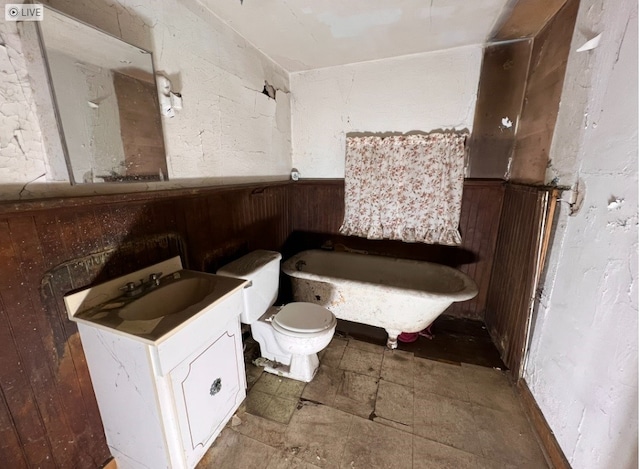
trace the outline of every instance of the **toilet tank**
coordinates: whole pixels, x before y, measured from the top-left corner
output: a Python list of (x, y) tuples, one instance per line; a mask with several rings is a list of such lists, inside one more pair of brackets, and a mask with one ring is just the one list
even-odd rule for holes
[(256, 250), (220, 268), (216, 273), (220, 275), (248, 280), (252, 283), (243, 290), (244, 304), (244, 310), (240, 317), (242, 323), (250, 325), (266, 312), (268, 308), (275, 303), (278, 292), (281, 254), (279, 252), (263, 250)]

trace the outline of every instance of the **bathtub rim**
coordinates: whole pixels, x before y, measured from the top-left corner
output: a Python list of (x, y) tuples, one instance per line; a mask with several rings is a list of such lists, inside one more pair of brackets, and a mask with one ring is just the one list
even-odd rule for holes
[[(281, 266), (281, 271), (290, 277), (325, 283), (336, 283), (373, 289), (383, 287), (392, 291), (396, 290), (403, 294), (423, 298), (431, 298), (435, 300), (457, 302), (466, 301), (475, 298), (479, 291), (476, 282), (462, 271), (449, 266), (432, 262), (378, 255), (347, 252), (326, 251), (321, 249), (309, 249), (295, 254), (284, 261)], [(453, 292), (431, 292), (409, 288), (404, 288), (396, 286), (386, 285), (363, 281), (359, 281), (324, 275), (319, 275), (314, 273), (296, 270), (294, 265), (300, 258), (309, 253), (321, 253), (325, 255), (371, 256), (390, 259), (410, 264), (422, 264), (433, 265), (446, 271), (452, 272), (454, 276), (461, 279), (464, 285), (461, 290)]]

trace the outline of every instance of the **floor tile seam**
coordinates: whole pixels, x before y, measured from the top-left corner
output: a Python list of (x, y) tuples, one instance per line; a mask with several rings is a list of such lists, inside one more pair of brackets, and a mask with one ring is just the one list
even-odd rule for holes
[[(488, 460), (498, 462), (503, 462), (515, 464), (520, 462), (510, 458), (498, 458), (500, 459), (493, 458), (487, 455), (487, 449), (491, 450), (487, 445), (483, 443), (483, 439), (480, 439), (480, 443), (481, 449), (483, 453), (483, 457)], [(479, 425), (478, 418), (475, 411), (475, 407), (481, 407), (507, 415), (511, 413), (505, 411), (499, 410), (473, 403), (471, 403), (472, 409), (471, 413), (477, 429), (481, 432), (481, 429)], [(534, 462), (534, 459), (528, 458), (523, 455), (519, 455), (528, 462)], [(539, 447), (538, 441), (535, 441), (535, 435), (533, 435), (533, 430), (531, 435), (536, 444), (536, 447), (542, 451)], [(542, 452), (543, 457), (545, 452)]]
[[(405, 385), (391, 381), (383, 379), (381, 376), (378, 380), (378, 391), (380, 388), (380, 383), (384, 381), (384, 382), (392, 384), (397, 386), (401, 386), (403, 388), (410, 390), (411, 397), (413, 402), (415, 402), (415, 390), (413, 387), (409, 387)], [(376, 397), (376, 403), (377, 401), (377, 395)], [(402, 422), (397, 422), (400, 423)]]
[[(397, 424), (408, 426), (407, 424), (383, 417), (376, 414), (376, 405), (378, 401), (380, 386), (380, 382), (383, 381), (382, 377), (378, 378), (378, 383), (374, 400), (374, 407), (371, 415), (369, 420), (379, 425), (385, 425), (372, 419), (376, 417), (382, 418), (388, 420)], [(402, 431), (413, 435), (415, 413), (415, 409), (414, 407), (415, 403), (415, 399), (413, 399), (412, 412), (412, 416), (411, 431), (409, 432), (398, 428), (399, 431)], [(391, 428), (396, 428), (395, 426)]]
[(416, 434), (413, 431), (413, 423), (412, 425), (408, 425), (403, 423), (388, 419), (387, 418), (375, 415), (375, 417), (389, 421), (410, 428), (410, 430), (408, 429), (404, 429), (393, 426), (387, 425), (379, 421), (368, 419), (369, 420), (378, 425), (380, 425), (386, 427), (395, 429), (404, 433), (412, 436)]
[[(229, 426), (228, 428), (243, 437), (249, 439), (266, 446), (275, 450), (280, 450), (285, 449), (286, 446), (283, 441), (281, 448), (280, 446), (274, 446), (266, 443), (253, 437), (240, 432), (240, 431), (233, 427)], [(254, 416), (255, 417), (263, 418), (264, 417)], [(264, 420), (268, 420), (270, 419), (266, 419)], [(238, 425), (239, 426), (243, 424)], [(284, 433), (283, 436), (284, 438)]]
[[(342, 349), (339, 358), (336, 360), (338, 364), (338, 367), (343, 358), (346, 350), (347, 349), (347, 345), (345, 345)], [(320, 360), (320, 364), (322, 364), (322, 360)], [(323, 354), (323, 359), (326, 354), (326, 351), (324, 356)], [(326, 366), (328, 366), (327, 364)]]
[(415, 389), (413, 385), (409, 385), (405, 383), (403, 383), (385, 378), (381, 376), (379, 379), (380, 380), (384, 380), (384, 381), (409, 388), (413, 390)]
[(479, 452), (470, 451), (472, 450), (465, 449), (460, 446), (456, 446), (452, 443), (447, 442), (428, 437), (424, 435), (418, 433), (414, 433), (414, 436), (432, 442), (454, 449), (454, 450), (463, 452), (470, 455), (488, 460), (483, 447), (479, 438), (477, 447)]
[[(375, 373), (375, 374), (375, 376), (380, 377), (382, 370), (382, 361), (380, 361), (380, 363), (377, 367), (377, 369), (373, 369), (372, 368), (371, 373)], [(355, 372), (356, 371), (346, 368), (344, 368), (342, 364), (342, 360), (341, 359), (340, 363), (337, 368), (342, 370), (345, 371), (351, 371)], [(367, 375), (370, 376), (374, 376), (374, 375), (370, 374)]]
[[(348, 414), (350, 417), (349, 423), (349, 427), (347, 431), (347, 435), (344, 441), (341, 452), (340, 453), (338, 461), (338, 466), (336, 467), (340, 467), (340, 461), (342, 461), (343, 460), (346, 453), (347, 447), (349, 441), (351, 436), (351, 432), (354, 425), (354, 419), (357, 418), (362, 418), (352, 414)], [(338, 410), (340, 409), (335, 409)], [(345, 411), (340, 411), (343, 412)]]
[[(449, 446), (456, 449), (485, 458), (485, 446), (479, 436), (479, 432), (480, 428), (474, 412), (472, 408), (472, 403), (446, 396), (437, 396), (444, 397), (449, 400), (463, 403), (468, 406), (474, 426), (474, 434), (480, 454), (472, 453), (474, 452), (467, 451), (444, 442), (431, 439), (416, 432), (417, 428), (419, 427), (416, 422), (416, 407), (418, 399), (414, 399), (414, 410), (413, 423), (414, 435), (432, 441)], [(435, 393), (429, 393), (436, 395)]]
[[(473, 405), (473, 402), (471, 400), (467, 400), (461, 399), (447, 395), (439, 393), (428, 391), (423, 391), (424, 393), (433, 395), (444, 398), (450, 400), (464, 403), (469, 405)], [(424, 401), (428, 401), (428, 399), (421, 397), (416, 398), (415, 388), (414, 390), (414, 416), (415, 414), (415, 403), (416, 399), (418, 399)]]
[(480, 457), (486, 460), (493, 460), (488, 458), (482, 454), (477, 454), (461, 448), (453, 446), (444, 442), (439, 441), (419, 435), (414, 433), (413, 435), (414, 437), (413, 442), (415, 445), (415, 440), (416, 438), (424, 440), (445, 446), (454, 450), (476, 457)]
[[(399, 382), (384, 378), (383, 374), (384, 372), (384, 359), (381, 367), (379, 380), (380, 379), (384, 379), (387, 381), (393, 382), (400, 385), (409, 386), (404, 383), (399, 383)], [(411, 388), (414, 388), (415, 384), (415, 380), (414, 371), (413, 367), (411, 367), (411, 373), (410, 371), (411, 377)]]
[[(493, 407), (476, 402), (470, 401), (472, 408), (472, 413), (475, 419), (476, 415), (475, 408), (486, 409), (495, 412), (497, 412), (503, 415), (510, 417), (514, 416), (514, 412), (511, 410), (507, 410), (499, 408)], [(525, 412), (520, 408), (517, 409), (521, 411), (519, 417), (527, 421), (527, 428), (533, 433), (534, 429), (531, 426), (530, 422), (529, 422)]]
[(378, 380), (382, 379), (380, 378), (382, 377), (378, 376), (377, 377), (372, 375), (363, 373), (353, 370), (349, 370), (341, 368), (338, 368), (343, 372), (347, 372), (359, 375), (377, 379)]

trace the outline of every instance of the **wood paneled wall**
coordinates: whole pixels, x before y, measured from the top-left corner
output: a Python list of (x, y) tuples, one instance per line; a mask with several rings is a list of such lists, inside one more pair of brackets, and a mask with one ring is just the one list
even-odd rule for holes
[(168, 174), (166, 154), (162, 129), (161, 114), (157, 112), (159, 108), (157, 88), (152, 75), (148, 81), (113, 71), (113, 84), (116, 96), (120, 123), (120, 132), (125, 158), (125, 175), (132, 178), (138, 176), (145, 176), (145, 179), (160, 180), (160, 171), (165, 178)]
[(231, 258), (257, 248), (277, 249), (282, 246), (289, 232), (287, 183), (192, 191), (172, 191), (0, 205), (0, 435), (0, 466), (14, 469), (30, 467), (96, 468), (110, 457), (86, 364), (75, 324), (67, 319), (62, 298), (68, 291), (105, 280), (178, 254), (194, 270), (212, 271)]
[(507, 184), (500, 224), (500, 230), (495, 252), (494, 267), (487, 298), (485, 321), (495, 344), (498, 348), (504, 361), (514, 378), (519, 378), (526, 350), (536, 285), (546, 249), (545, 235), (551, 228), (552, 207), (555, 202), (554, 189), (513, 184)]
[(570, 47), (578, 10), (579, 0), (568, 0), (557, 13), (534, 38), (521, 115), (517, 127), (517, 133), (509, 179), (512, 181), (533, 184), (544, 184), (546, 169), (549, 162), (549, 153), (558, 113)]
[(211, 272), (230, 260), (256, 248), (281, 250), (285, 256), (304, 248), (317, 247), (329, 239), (353, 248), (380, 254), (436, 261), (460, 267), (478, 282), (481, 294), (474, 300), (456, 305), (451, 314), (476, 318), (483, 317), (504, 188), (501, 181), (467, 181), (465, 185), (461, 224), (464, 246), (457, 248), (343, 237), (338, 235), (344, 209), (344, 182), (340, 180), (312, 180), (203, 189), (167, 191), (0, 204), (0, 424), (0, 466), (13, 468), (40, 467), (82, 468), (98, 467), (110, 457), (76, 325), (67, 319), (62, 299), (69, 291), (97, 283), (175, 255), (181, 255), (187, 268)]
[(292, 234), (282, 253), (287, 256), (304, 249), (318, 248), (329, 240), (338, 249), (353, 249), (381, 255), (430, 261), (453, 266), (470, 275), (479, 286), (479, 295), (472, 300), (452, 305), (445, 314), (483, 320), (502, 203), (504, 189), (502, 180), (465, 180), (460, 225), (463, 244), (459, 247), (442, 246), (384, 240), (370, 240), (339, 235), (339, 228), (344, 218), (344, 180), (305, 180), (292, 185), (290, 196)]
[[(469, 175), (475, 178), (505, 178), (516, 140), (517, 123), (520, 118), (530, 60), (532, 39), (487, 45), (484, 51), (476, 104), (473, 131), (469, 148)], [(501, 120), (506, 117), (513, 123), (510, 127), (503, 125)]]
[[(469, 156), (469, 176), (476, 178), (503, 178), (522, 183), (541, 184), (545, 182), (545, 173), (549, 159), (549, 152), (558, 112), (572, 35), (577, 15), (579, 0), (552, 0), (541, 2), (534, 0), (521, 0), (514, 3), (494, 32), (489, 44), (484, 51)], [(508, 118), (511, 124), (503, 125), (502, 118)]]

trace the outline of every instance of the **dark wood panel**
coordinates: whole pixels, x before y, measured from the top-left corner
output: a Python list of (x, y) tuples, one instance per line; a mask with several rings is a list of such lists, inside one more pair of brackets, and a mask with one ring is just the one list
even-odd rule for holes
[(71, 454), (64, 451), (74, 434), (82, 432), (84, 425), (80, 424), (76, 429), (72, 429), (72, 423), (75, 412), (70, 414), (66, 411), (78, 405), (73, 396), (69, 394), (65, 386), (60, 386), (60, 382), (56, 379), (56, 365), (53, 354), (47, 353), (53, 343), (53, 334), (43, 313), (43, 306), (39, 300), (39, 289), (44, 263), (35, 223), (33, 217), (27, 217), (9, 219), (9, 230), (19, 266), (21, 282), (21, 293), (25, 296), (24, 300), (36, 314), (30, 315), (27, 320), (18, 316), (11, 317), (10, 321), (15, 331), (21, 331), (22, 337), (18, 347), (21, 352), (21, 357), (29, 371), (29, 376), (37, 376), (37, 386), (33, 387), (34, 396), (45, 426), (47, 437), (52, 448), (53, 458), (52, 464), (61, 467), (67, 467), (78, 462)]
[(0, 461), (8, 467), (99, 467), (110, 457), (76, 325), (67, 318), (62, 298), (67, 292), (106, 280), (178, 254), (190, 268), (212, 271), (231, 258), (257, 248), (280, 249), (289, 233), (288, 182), (112, 196), (101, 196), (0, 204), (0, 314)]
[[(0, 449), (1, 461), (9, 462), (16, 467), (26, 467), (30, 465), (35, 467), (50, 454), (50, 449), (44, 437), (45, 431), (42, 421), (33, 404), (34, 400), (29, 381), (25, 375), (17, 349), (16, 338), (9, 322), (4, 302), (0, 296), (0, 319), (2, 326), (0, 330), (0, 338), (1, 342), (0, 351), (0, 388), (3, 407), (2, 411), (8, 412), (0, 420), (0, 434), (3, 438), (0, 442)], [(0, 256), (0, 260), (5, 260), (4, 256)]]
[(548, 188), (508, 184), (505, 193), (492, 275), (487, 297), (485, 321), (503, 360), (515, 378), (519, 378), (526, 348), (532, 309), (531, 307), (542, 260), (544, 256), (542, 252), (544, 233), (551, 226), (547, 223), (552, 189)]
[(474, 262), (464, 264), (459, 266), (460, 270), (468, 274), (478, 285), (479, 293), (474, 299), (464, 302), (454, 303), (445, 313), (453, 316), (484, 320), (487, 297), (493, 264), (494, 254), (497, 238), (504, 193), (504, 186), (501, 181), (493, 184), (477, 184), (469, 180), (465, 185), (465, 194), (463, 194), (463, 206), (470, 206), (467, 219), (461, 219), (460, 228), (462, 239), (462, 247), (475, 255)]
[[(342, 237), (337, 235), (344, 211), (344, 183), (341, 179), (245, 185), (125, 195), (115, 195), (0, 204), (0, 330), (0, 437), (0, 457), (15, 467), (98, 467), (110, 457), (76, 325), (67, 319), (62, 298), (69, 291), (106, 280), (177, 254), (190, 268), (212, 272), (225, 263), (253, 249), (287, 250), (319, 246), (328, 239), (343, 245), (379, 254), (436, 261), (466, 269), (482, 285), (490, 268), (497, 218), (502, 200), (503, 186), (501, 181), (466, 181), (461, 224), (464, 246), (459, 248)], [(482, 315), (482, 295), (455, 314), (472, 317)]]
[(297, 182), (291, 186), (290, 195), (291, 229), (295, 231), (337, 234), (344, 218), (344, 179), (326, 179), (324, 180), (306, 180)]
[[(52, 467), (53, 461), (51, 457), (52, 451), (43, 414), (38, 405), (37, 396), (37, 389), (40, 380), (37, 376), (42, 366), (32, 356), (42, 350), (38, 347), (39, 335), (32, 332), (38, 329), (31, 314), (30, 299), (23, 288), (18, 255), (12, 242), (9, 226), (6, 221), (0, 221), (0, 261), (3, 267), (0, 272), (4, 273), (0, 298), (4, 323), (0, 326), (5, 340), (1, 345), (2, 366), (0, 370), (0, 383), (5, 401), (11, 413), (11, 421), (15, 429), (16, 440), (20, 442), (30, 466)], [(12, 452), (17, 453), (16, 449), (7, 449)]]
[(579, 0), (567, 0), (565, 4), (537, 35), (534, 40), (525, 93), (525, 98), (518, 127), (509, 178), (511, 181), (532, 184), (544, 184), (549, 153), (558, 112), (570, 46), (578, 10)]
[(338, 231), (344, 216), (344, 180), (331, 180), (303, 180), (292, 185), (291, 196), (291, 219), (292, 233), (282, 253), (286, 258), (301, 250), (317, 248), (330, 241), (334, 249), (349, 249), (381, 255), (435, 262), (458, 268), (472, 277), (479, 286), (480, 293), (475, 299), (452, 305), (446, 314), (475, 319), (484, 319), (484, 312), (503, 197), (503, 184), (501, 180), (465, 180), (460, 225), (460, 230), (463, 242), (461, 247), (443, 246), (385, 240), (369, 240), (364, 238), (341, 236)]
[(113, 83), (117, 100), (120, 124), (120, 131), (125, 157), (125, 163), (126, 175), (131, 176), (146, 175), (159, 179), (159, 170), (165, 177), (168, 175), (162, 129), (161, 115), (158, 111), (159, 107), (157, 91), (154, 80), (146, 81), (113, 71)]
[(507, 9), (491, 36), (491, 41), (501, 41), (536, 36), (539, 31), (543, 29), (553, 16), (560, 10), (567, 0), (518, 0), (511, 3), (508, 11)]
[[(495, 44), (487, 46), (484, 51), (475, 112), (473, 132), (471, 136), (469, 155), (469, 176), (476, 178), (503, 178), (507, 172), (509, 160), (512, 156), (516, 138), (515, 134), (521, 114), (533, 40), (524, 40), (515, 42)], [(504, 126), (501, 120), (506, 117), (513, 123), (511, 127)]]

